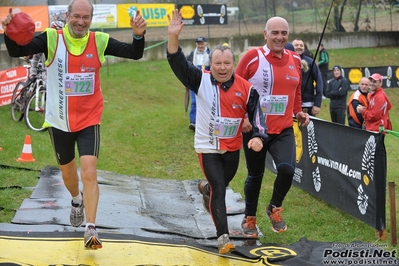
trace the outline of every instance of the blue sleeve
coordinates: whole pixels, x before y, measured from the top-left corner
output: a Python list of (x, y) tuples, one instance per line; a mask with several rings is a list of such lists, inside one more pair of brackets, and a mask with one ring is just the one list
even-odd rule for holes
[(323, 94), (323, 80), (321, 74), (321, 73), (316, 63), (314, 61), (312, 71), (313, 80), (317, 81), (316, 82), (316, 88), (315, 86), (316, 93), (314, 103), (315, 106), (320, 107), (321, 107)]
[(264, 140), (268, 139), (266, 121), (263, 112), (262, 112), (259, 100), (259, 94), (258, 94), (257, 90), (252, 87), (251, 86), (250, 96), (247, 104), (247, 108), (248, 118), (252, 126), (252, 131), (253, 133), (252, 138), (255, 137), (259, 137)]

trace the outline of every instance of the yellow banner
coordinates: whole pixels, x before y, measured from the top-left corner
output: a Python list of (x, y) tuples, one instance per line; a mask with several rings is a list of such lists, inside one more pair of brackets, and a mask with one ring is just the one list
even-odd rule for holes
[(167, 14), (171, 14), (175, 8), (175, 4), (120, 4), (117, 5), (118, 15), (118, 28), (130, 28), (130, 20), (131, 16), (135, 15), (136, 11), (139, 10), (141, 14), (147, 23), (147, 27), (166, 27), (169, 25), (167, 17)]

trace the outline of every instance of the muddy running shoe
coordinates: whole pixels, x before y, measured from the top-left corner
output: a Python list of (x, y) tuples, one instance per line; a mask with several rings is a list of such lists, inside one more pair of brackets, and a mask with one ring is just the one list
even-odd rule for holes
[(208, 212), (210, 212), (209, 209), (210, 194), (209, 185), (207, 181), (200, 181), (198, 184), (198, 188), (199, 192), (203, 195), (203, 199), (202, 201), (204, 209)]
[(266, 213), (272, 223), (272, 230), (277, 233), (283, 232), (287, 230), (287, 227), (285, 222), (282, 217), (282, 213), (281, 215), (283, 209), (280, 207), (271, 206), (270, 203), (266, 208)]
[(85, 231), (84, 236), (85, 249), (98, 249), (102, 248), (102, 243), (98, 236), (98, 234), (95, 227), (93, 226), (88, 226)]
[(258, 233), (256, 223), (256, 216), (246, 216), (248, 217), (244, 217), (242, 222), (241, 225), (243, 232), (244, 235), (248, 235), (250, 236), (257, 237), (258, 235)]
[(75, 203), (74, 204), (72, 200), (71, 202), (72, 208), (71, 207), (70, 218), (70, 222), (73, 227), (78, 227), (83, 223), (84, 219), (84, 209), (83, 200), (82, 203), (80, 205)]
[(235, 249), (235, 248), (234, 244), (230, 241), (229, 236), (228, 234), (224, 234), (217, 238), (218, 242), (218, 246), (219, 254), (224, 254), (229, 253)]

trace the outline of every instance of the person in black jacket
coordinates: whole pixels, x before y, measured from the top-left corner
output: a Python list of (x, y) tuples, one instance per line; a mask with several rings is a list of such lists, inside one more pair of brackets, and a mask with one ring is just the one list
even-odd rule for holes
[(332, 122), (340, 123), (341, 124), (345, 124), (345, 123), (347, 96), (349, 89), (350, 89), (349, 82), (346, 78), (342, 76), (342, 68), (338, 65), (333, 66), (333, 73), (334, 77), (328, 81), (326, 93), (326, 97), (330, 99), (330, 114)]
[(302, 69), (302, 110), (310, 115), (315, 116), (319, 114), (322, 101), (323, 91), (323, 82), (321, 74), (319, 69), (316, 63), (313, 59), (305, 55), (306, 47), (304, 42), (300, 39), (295, 39), (292, 43), (296, 52), (301, 56), (302, 61), (302, 65), (306, 65)]

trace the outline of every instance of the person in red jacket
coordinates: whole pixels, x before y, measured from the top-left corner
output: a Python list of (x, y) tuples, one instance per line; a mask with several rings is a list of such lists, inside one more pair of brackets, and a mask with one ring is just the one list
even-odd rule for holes
[(366, 130), (379, 132), (379, 126), (384, 126), (384, 129), (392, 129), (391, 123), (389, 119), (389, 110), (393, 107), (389, 99), (385, 93), (382, 87), (383, 79), (381, 75), (377, 73), (375, 73), (369, 77), (370, 83), (370, 92), (368, 95), (368, 99), (369, 105), (367, 107), (360, 105), (357, 106), (357, 111), (362, 114), (366, 124)]
[(245, 235), (257, 235), (256, 216), (260, 191), (265, 168), (266, 153), (269, 152), (275, 162), (277, 173), (270, 202), (266, 208), (266, 214), (271, 221), (273, 232), (284, 232), (287, 228), (286, 224), (281, 215), (283, 201), (291, 186), (294, 174), (296, 153), (293, 126), (293, 117), (296, 117), (303, 127), (310, 123), (309, 114), (302, 112), (301, 84), (302, 80), (301, 57), (296, 53), (285, 48), (289, 38), (289, 24), (283, 17), (272, 17), (267, 22), (264, 31), (265, 45), (248, 51), (239, 62), (236, 69), (236, 73), (253, 84), (260, 95), (262, 110), (265, 115), (269, 136), (261, 151), (255, 152), (246, 147), (253, 130), (248, 121), (244, 121), (243, 130), (243, 147), (245, 154), (248, 172), (244, 188), (245, 200), (245, 216), (242, 222), (242, 228)]

